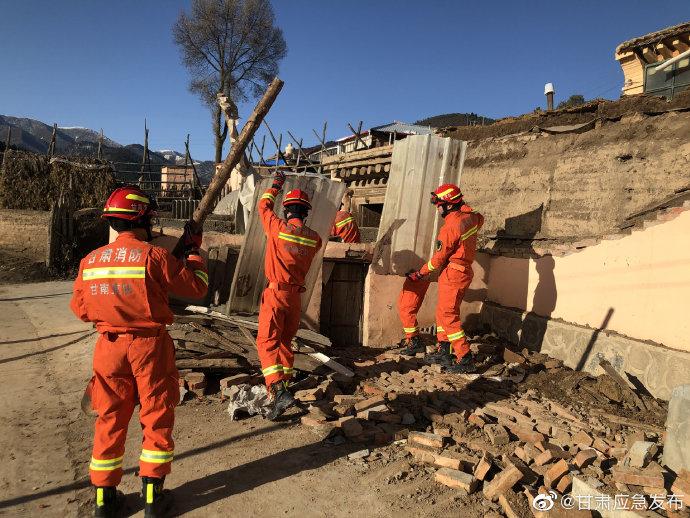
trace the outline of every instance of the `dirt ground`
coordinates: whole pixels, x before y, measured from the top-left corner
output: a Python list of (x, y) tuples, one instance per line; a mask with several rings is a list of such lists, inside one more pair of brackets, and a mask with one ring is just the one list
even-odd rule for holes
[[(462, 499), (457, 491), (433, 483), (432, 469), (411, 464), (402, 446), (390, 445), (376, 449), (367, 461), (348, 460), (347, 455), (364, 447), (354, 443), (333, 446), (307, 428), (290, 422), (274, 424), (257, 417), (230, 422), (224, 403), (207, 397), (204, 401), (185, 402), (176, 413), (176, 460), (165, 486), (175, 490), (177, 514), (187, 516), (484, 516), (488, 510), (479, 498)], [(0, 376), (4, 383), (0, 396), (0, 451), (9, 452), (0, 466), (0, 516), (89, 516), (92, 495), (88, 481), (92, 420), (78, 410), (83, 388), (90, 376), (91, 353), (95, 337), (90, 326), (74, 319), (68, 308), (71, 285), (69, 281), (0, 286)], [(128, 438), (122, 489), (127, 496), (129, 515), (142, 515), (138, 479), (134, 476), (141, 437), (138, 424), (133, 420)]]

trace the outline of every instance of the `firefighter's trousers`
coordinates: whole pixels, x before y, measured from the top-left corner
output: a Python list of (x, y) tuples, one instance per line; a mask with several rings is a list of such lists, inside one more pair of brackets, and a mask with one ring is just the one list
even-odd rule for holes
[(174, 410), (179, 401), (179, 386), (173, 341), (165, 329), (128, 332), (127, 333), (102, 333), (97, 341), (93, 357), (92, 405), (98, 416), (95, 423), (94, 442), (90, 470), (91, 482), (97, 486), (117, 486), (122, 478), (122, 462), (128, 425), (136, 404), (140, 404), (139, 417), (143, 432), (143, 441), (139, 467), (139, 476), (160, 478), (170, 473), (174, 447), (172, 435), (174, 420)]

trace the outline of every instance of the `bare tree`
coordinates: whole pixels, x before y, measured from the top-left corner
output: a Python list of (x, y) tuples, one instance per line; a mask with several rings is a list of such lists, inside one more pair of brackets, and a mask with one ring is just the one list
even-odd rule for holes
[(192, 0), (191, 13), (181, 12), (172, 30), (175, 43), (180, 47), (183, 62), (191, 73), (190, 90), (198, 94), (211, 109), (215, 142), (215, 162), (222, 161), (223, 146), (228, 133), (227, 123), (223, 119), (221, 109), (217, 102), (217, 94), (222, 93), (235, 103), (258, 97), (277, 73), (279, 61), (287, 55), (287, 47), (281, 29), (275, 26), (275, 17), (269, 0)]

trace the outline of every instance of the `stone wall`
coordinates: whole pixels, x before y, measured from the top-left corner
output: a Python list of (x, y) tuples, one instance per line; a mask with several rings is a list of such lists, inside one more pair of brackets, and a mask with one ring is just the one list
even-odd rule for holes
[(635, 377), (655, 397), (668, 400), (675, 386), (690, 383), (690, 353), (672, 350), (661, 346), (622, 336), (610, 331), (596, 329), (558, 320), (541, 317), (532, 313), (527, 313), (486, 302), (481, 312), (482, 321), (500, 336), (522, 347), (543, 352), (553, 357), (561, 359), (568, 367), (589, 372), (595, 375), (604, 373), (599, 366), (600, 359), (607, 359), (621, 373), (627, 373)]

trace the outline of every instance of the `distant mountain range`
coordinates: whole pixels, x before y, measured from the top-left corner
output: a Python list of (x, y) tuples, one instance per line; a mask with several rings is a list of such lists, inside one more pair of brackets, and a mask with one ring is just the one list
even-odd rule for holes
[[(11, 136), (10, 147), (41, 154), (47, 153), (51, 139), (53, 127), (38, 120), (0, 115), (0, 149), (4, 149), (8, 133), (11, 127)], [(99, 132), (92, 129), (80, 127), (58, 127), (56, 134), (56, 154), (65, 155), (91, 157), (96, 157), (98, 148)], [(140, 144), (123, 145), (109, 138), (104, 136), (102, 151), (103, 158), (112, 162), (136, 164), (141, 163), (145, 148)], [(167, 165), (184, 164), (184, 154), (174, 150), (163, 150), (159, 151), (149, 150), (149, 156), (152, 164), (159, 165)], [(211, 161), (195, 161), (195, 165), (203, 182), (208, 182), (213, 174), (215, 164)]]

